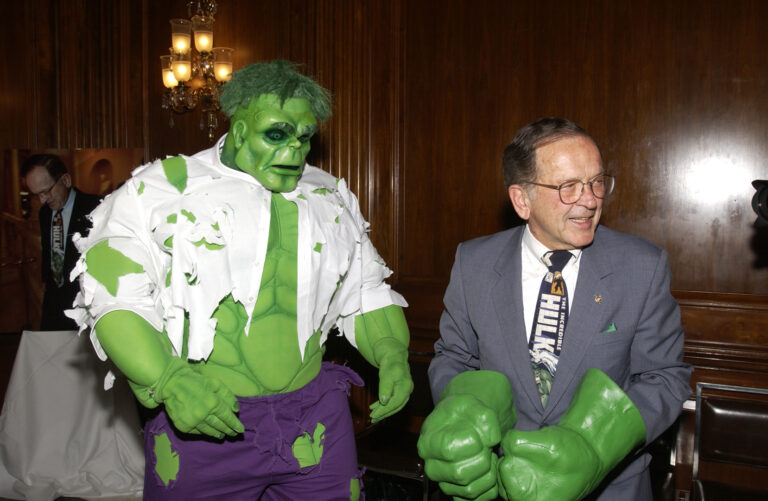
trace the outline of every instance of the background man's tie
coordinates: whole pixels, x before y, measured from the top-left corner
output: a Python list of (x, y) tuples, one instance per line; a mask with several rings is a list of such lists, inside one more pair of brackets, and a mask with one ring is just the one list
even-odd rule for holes
[(64, 281), (63, 272), (63, 264), (65, 248), (63, 225), (63, 220), (61, 210), (57, 210), (53, 215), (51, 233), (52, 240), (51, 245), (51, 267), (53, 278), (57, 286), (61, 287)]
[(542, 260), (549, 270), (542, 280), (539, 296), (537, 301), (529, 344), (529, 349), (534, 373), (542, 404), (545, 408), (547, 402), (560, 353), (568, 317), (568, 296), (565, 282), (562, 277), (562, 270), (572, 255), (569, 251), (563, 250), (549, 251), (543, 256)]

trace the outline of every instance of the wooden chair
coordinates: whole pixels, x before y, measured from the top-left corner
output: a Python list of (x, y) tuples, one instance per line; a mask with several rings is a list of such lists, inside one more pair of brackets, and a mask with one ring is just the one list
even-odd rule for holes
[(768, 499), (768, 389), (762, 389), (698, 382), (696, 388), (696, 402), (693, 465), (693, 499), (702, 501), (735, 500), (747, 501)]

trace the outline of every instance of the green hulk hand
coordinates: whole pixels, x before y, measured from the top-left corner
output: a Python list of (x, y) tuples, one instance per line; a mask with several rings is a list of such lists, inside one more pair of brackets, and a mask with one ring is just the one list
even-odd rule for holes
[(498, 473), (501, 495), (505, 499), (520, 501), (539, 501), (555, 499), (565, 501), (581, 499), (598, 486), (608, 472), (626, 456), (631, 450), (645, 439), (646, 429), (640, 413), (626, 394), (606, 375), (597, 369), (590, 369), (585, 374), (566, 412), (558, 424), (535, 431), (509, 430), (502, 439), (503, 457), (499, 460)]
[(234, 436), (245, 431), (243, 426), (234, 413), (240, 409), (236, 398), (231, 391), (218, 381), (198, 374), (183, 360), (173, 357), (158, 382), (149, 390), (154, 400), (165, 405), (165, 409), (177, 429), (186, 433), (203, 434), (222, 439), (225, 435)]
[(425, 461), (425, 472), (430, 479), (437, 481), (444, 493), (457, 499), (486, 500), (496, 499), (499, 493), (496, 476), (498, 458), (492, 450), (500, 441), (503, 432), (512, 428), (516, 421), (516, 413), (513, 404), (513, 397), (508, 379), (503, 375), (493, 371), (470, 371), (456, 375), (444, 390), (439, 403), (423, 424), (417, 446), (419, 454)]
[(184, 360), (173, 357), (159, 381), (151, 387), (140, 385), (128, 379), (129, 384), (141, 404), (149, 408), (154, 408), (161, 404), (165, 404), (165, 410), (177, 429), (185, 433), (208, 435), (217, 438), (222, 438), (226, 435), (233, 436), (243, 432), (244, 427), (235, 414), (239, 409), (239, 405), (234, 395), (220, 382), (197, 373)]
[(235, 414), (238, 410), (238, 404), (234, 395), (217, 380), (199, 374), (185, 360), (172, 356), (169, 341), (140, 316), (125, 310), (117, 310), (106, 314), (97, 322), (95, 329), (99, 340), (110, 357), (126, 376), (134, 393), (143, 405), (153, 408), (162, 403), (175, 426), (182, 432), (207, 435), (218, 438), (243, 432), (244, 427)]
[(379, 382), (378, 401), (373, 403), (370, 407), (371, 411), (370, 418), (374, 423), (394, 414), (403, 408), (407, 402), (413, 389), (413, 384), (410, 374), (410, 368), (408, 362), (408, 352), (406, 346), (392, 338), (385, 338), (376, 343), (374, 349), (379, 367)]
[(355, 338), (358, 350), (367, 361), (379, 369), (379, 382), (378, 401), (371, 404), (371, 419), (374, 423), (394, 414), (403, 408), (407, 402), (413, 389), (408, 356), (409, 332), (402, 308), (395, 304), (355, 316)]

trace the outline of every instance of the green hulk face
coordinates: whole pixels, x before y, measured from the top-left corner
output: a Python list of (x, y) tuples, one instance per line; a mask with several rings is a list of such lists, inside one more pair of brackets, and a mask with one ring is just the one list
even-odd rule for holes
[(318, 131), (317, 121), (311, 110), (310, 102), (304, 98), (288, 98), (281, 107), (279, 97), (272, 94), (264, 94), (251, 100), (247, 109), (238, 112), (230, 129), (230, 134), (234, 149), (233, 163), (224, 158), (225, 164), (248, 173), (258, 180), (266, 188), (275, 192), (289, 192), (294, 190), (303, 171), (307, 154), (310, 150), (310, 138)]

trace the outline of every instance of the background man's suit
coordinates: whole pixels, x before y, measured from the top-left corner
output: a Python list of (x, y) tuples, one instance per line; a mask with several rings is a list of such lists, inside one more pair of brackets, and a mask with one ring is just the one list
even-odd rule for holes
[[(546, 409), (542, 407), (531, 366), (524, 319), (521, 280), (521, 239), (526, 227), (519, 227), (464, 243), (459, 246), (444, 300), (445, 308), (440, 323), (441, 337), (435, 345), (436, 355), (429, 369), (433, 397), (437, 403), (444, 388), (455, 375), (466, 370), (483, 369), (498, 371), (506, 375), (511, 383), (518, 417), (515, 429), (532, 430), (557, 423), (569, 404), (576, 388), (586, 370), (594, 367), (602, 370), (622, 388), (638, 408), (646, 424), (648, 444), (670, 426), (680, 413), (682, 403), (689, 395), (690, 367), (682, 362), (683, 338), (678, 305), (670, 293), (670, 272), (666, 253), (643, 239), (598, 226), (592, 245), (583, 249), (577, 283), (557, 369)], [(620, 464), (605, 482), (613, 482), (603, 493), (604, 499), (618, 500), (650, 499), (650, 492), (645, 492), (650, 455), (643, 454)]]
[(57, 287), (51, 271), (51, 225), (52, 211), (47, 205), (43, 204), (39, 213), (40, 230), (42, 247), (41, 264), (42, 280), (45, 285), (40, 330), (73, 330), (77, 329), (75, 322), (64, 315), (63, 310), (72, 308), (72, 304), (79, 289), (79, 283), (69, 281), (69, 275), (80, 255), (71, 240), (74, 233), (86, 234), (90, 227), (90, 223), (86, 217), (99, 203), (101, 199), (96, 195), (87, 194), (73, 188), (76, 194), (67, 234), (65, 238), (66, 244), (63, 265), (64, 283), (61, 287)]

